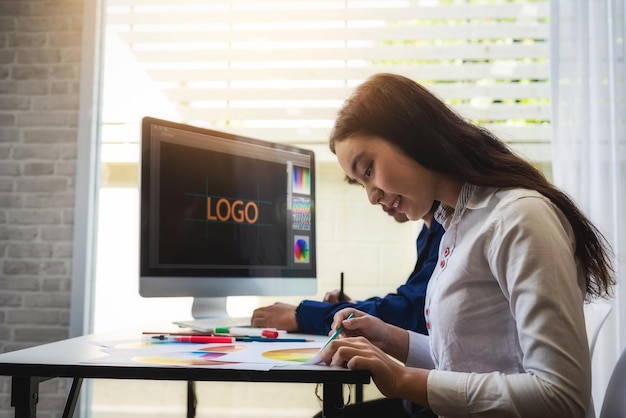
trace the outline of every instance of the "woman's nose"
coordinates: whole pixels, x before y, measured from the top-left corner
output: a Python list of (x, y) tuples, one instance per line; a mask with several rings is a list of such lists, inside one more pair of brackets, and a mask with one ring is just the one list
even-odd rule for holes
[(372, 188), (368, 188), (367, 192), (368, 196), (368, 199), (372, 205), (374, 205), (379, 204), (382, 197), (382, 191), (379, 189), (375, 187), (370, 187)]

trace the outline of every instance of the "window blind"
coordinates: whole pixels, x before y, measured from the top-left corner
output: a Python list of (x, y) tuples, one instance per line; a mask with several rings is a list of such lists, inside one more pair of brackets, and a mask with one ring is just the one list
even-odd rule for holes
[[(138, 142), (137, 125), (140, 114), (155, 116), (157, 104), (168, 109), (167, 118), (182, 122), (257, 138), (311, 147), (323, 153), (337, 111), (354, 87), (370, 75), (379, 72), (392, 72), (408, 76), (425, 85), (462, 115), (491, 129), (529, 158), (542, 163), (550, 160), (549, 67), (549, 0), (526, 1), (360, 0), (329, 1), (269, 0), (107, 0), (107, 49), (125, 50), (125, 61), (115, 61), (111, 52), (105, 57), (104, 102), (102, 145)], [(142, 83), (132, 83), (131, 73), (141, 77)], [(138, 102), (137, 95), (150, 99), (148, 104)], [(105, 75), (118, 71), (118, 81)], [(112, 159), (121, 157), (102, 151)]]

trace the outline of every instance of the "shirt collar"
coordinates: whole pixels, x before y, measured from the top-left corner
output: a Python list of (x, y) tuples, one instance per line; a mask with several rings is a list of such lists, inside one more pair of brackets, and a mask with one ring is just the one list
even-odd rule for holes
[(471, 201), (477, 186), (468, 183), (464, 183), (458, 197), (455, 207), (451, 207), (443, 203), (440, 204), (434, 215), (434, 217), (438, 222), (446, 227), (446, 229), (455, 224), (459, 221), (465, 211), (466, 208), (471, 208), (479, 206), (485, 203), (480, 199), (474, 202)]

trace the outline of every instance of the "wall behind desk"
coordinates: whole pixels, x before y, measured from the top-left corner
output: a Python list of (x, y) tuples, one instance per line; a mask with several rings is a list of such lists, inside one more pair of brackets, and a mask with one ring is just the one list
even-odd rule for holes
[[(0, 353), (67, 338), (70, 298), (77, 131), (82, 34), (83, 0), (21, 1), (0, 1)], [(64, 380), (55, 380), (42, 384), (39, 411), (43, 414), (61, 410), (68, 387)], [(13, 410), (10, 406), (10, 378), (0, 377), (0, 417), (13, 417)]]

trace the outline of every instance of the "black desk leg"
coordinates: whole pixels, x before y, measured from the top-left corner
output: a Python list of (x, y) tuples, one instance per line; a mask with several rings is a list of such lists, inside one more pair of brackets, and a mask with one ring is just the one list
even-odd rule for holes
[(62, 418), (69, 418), (73, 417), (78, 400), (79, 395), (83, 380), (83, 378), (74, 378), (72, 384), (64, 410)]
[(363, 402), (363, 384), (359, 384), (361, 383), (355, 385), (355, 403), (359, 403)]
[(343, 400), (342, 388), (342, 384), (323, 384), (323, 418), (339, 418), (342, 416)]
[(195, 389), (195, 381), (187, 381), (187, 418), (195, 418), (196, 414), (196, 407), (197, 403)]
[(37, 405), (39, 396), (39, 383), (43, 380), (39, 377), (17, 376), (13, 376), (12, 381), (11, 404), (14, 408), (15, 412), (15, 418), (35, 418), (36, 416)]

